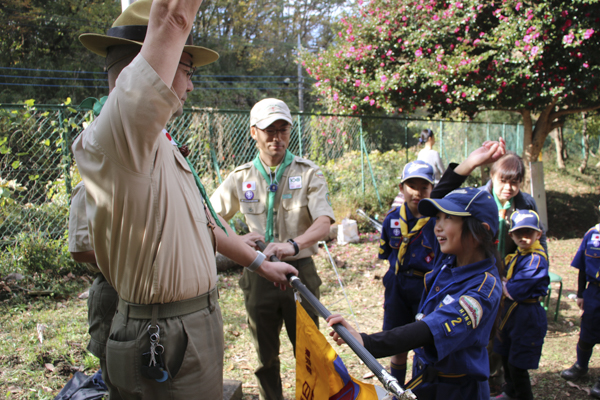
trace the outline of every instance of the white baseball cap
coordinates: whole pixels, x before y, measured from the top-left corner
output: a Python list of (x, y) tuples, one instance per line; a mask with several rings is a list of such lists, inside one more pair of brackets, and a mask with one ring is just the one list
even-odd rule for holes
[(272, 98), (268, 98), (262, 100), (255, 104), (250, 113), (250, 122), (251, 126), (255, 126), (260, 129), (264, 129), (271, 125), (274, 122), (278, 120), (284, 120), (293, 125), (293, 123), (290, 111), (286, 103), (280, 100)]

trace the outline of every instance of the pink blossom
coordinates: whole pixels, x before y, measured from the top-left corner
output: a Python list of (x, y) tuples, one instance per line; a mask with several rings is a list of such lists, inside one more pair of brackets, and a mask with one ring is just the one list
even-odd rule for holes
[(464, 92), (462, 92), (461, 97), (465, 98), (466, 96), (467, 98), (467, 94)]
[(371, 99), (369, 103), (372, 107), (375, 103), (375, 100), (373, 99)]
[(333, 95), (333, 99), (334, 101), (338, 101), (339, 97), (338, 98), (338, 94), (336, 91)]
[(333, 144), (333, 140), (331, 139), (327, 139), (327, 143), (329, 144)]
[(438, 80), (433, 82), (435, 84), (433, 85), (440, 86), (441, 86), (443, 82), (441, 80)]
[(439, 16), (434, 14), (432, 18), (434, 21), (438, 21), (439, 20)]
[(574, 34), (573, 32), (569, 32), (569, 34), (564, 36), (563, 39), (563, 43), (566, 44), (570, 44), (572, 43), (574, 38)]
[(354, 86), (356, 87), (360, 87), (361, 83), (361, 80), (356, 80)]
[(350, 65), (347, 64), (345, 67), (346, 70), (350, 69)]
[(364, 102), (365, 100), (365, 102), (370, 100), (369, 96), (366, 96), (363, 100)]
[(386, 53), (386, 57), (387, 55), (388, 57), (392, 54), (392, 50), (388, 50)]
[(477, 46), (476, 45), (480, 42), (480, 39), (476, 39), (473, 41), (473, 45)]
[(363, 2), (363, 0), (358, 0), (359, 7), (360, 6), (362, 6)]
[(395, 73), (393, 76), (394, 81), (395, 80), (399, 80), (400, 79), (400, 75), (399, 73)]
[(384, 83), (388, 80), (387, 76), (383, 75), (382, 74), (381, 78), (380, 78), (383, 83)]
[(311, 68), (310, 67), (306, 69), (307, 72), (310, 76), (312, 73)]
[(590, 65), (586, 62), (585, 62), (582, 64), (584, 68), (588, 68), (589, 66)]
[(517, 41), (515, 41), (515, 46), (518, 46), (516, 47), (520, 46), (520, 43), (517, 39)]
[(590, 38), (593, 34), (594, 33), (594, 29), (587, 29), (584, 34), (584, 39), (586, 39), (586, 40)]
[(357, 108), (358, 107), (354, 104), (352, 104), (351, 107), (352, 110), (356, 110)]
[(461, 60), (459, 64), (462, 65), (466, 65), (469, 63), (465, 60)]
[(522, 5), (522, 4), (520, 1), (519, 4), (518, 2), (515, 8), (517, 10), (515, 11), (519, 11)]
[(446, 93), (448, 91), (448, 87), (445, 83), (444, 85), (442, 85), (441, 89), (442, 93)]
[(447, 98), (446, 101), (449, 105), (450, 104), (452, 103), (452, 99), (451, 98)]
[(539, 51), (539, 47), (537, 46), (533, 46), (531, 50), (531, 53), (530, 53), (533, 58)]
[(437, 55), (436, 57), (436, 61), (440, 62), (442, 61), (442, 57), (444, 56), (441, 55)]
[(456, 8), (461, 9), (463, 8), (463, 4), (459, 2), (458, 1), (455, 5)]
[(420, 48), (416, 50), (415, 55), (417, 57), (421, 57), (423, 54), (422, 49)]
[(321, 136), (326, 136), (327, 135), (326, 132), (323, 131), (321, 134), (323, 135)]
[(530, 43), (532, 38), (531, 37), (530, 35), (526, 35), (523, 37), (523, 41), (526, 43)]
[(481, 4), (480, 3), (477, 7), (477, 9), (478, 11), (482, 9), (484, 6)]
[(348, 134), (345, 132), (346, 131), (342, 132), (342, 136), (346, 136)]
[(315, 85), (315, 87), (320, 87), (321, 86), (321, 82), (316, 82)]

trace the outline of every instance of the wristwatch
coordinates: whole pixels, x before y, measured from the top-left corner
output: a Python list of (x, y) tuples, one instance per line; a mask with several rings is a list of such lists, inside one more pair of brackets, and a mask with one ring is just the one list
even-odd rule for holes
[(300, 250), (298, 244), (292, 239), (288, 239), (287, 242), (292, 244), (294, 248), (294, 256), (298, 255), (298, 254)]

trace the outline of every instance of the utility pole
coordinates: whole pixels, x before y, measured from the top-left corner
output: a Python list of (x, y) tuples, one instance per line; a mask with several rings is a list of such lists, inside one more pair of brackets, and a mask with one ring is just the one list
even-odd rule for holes
[(134, 2), (136, 1), (134, 0), (121, 0), (122, 7), (122, 11), (125, 11), (126, 8)]
[[(299, 56), (298, 63), (298, 93), (299, 107), (299, 111), (302, 112), (304, 111), (303, 98), (303, 84), (302, 65)], [(300, 33), (298, 33), (298, 54), (300, 57), (301, 49), (301, 44)]]

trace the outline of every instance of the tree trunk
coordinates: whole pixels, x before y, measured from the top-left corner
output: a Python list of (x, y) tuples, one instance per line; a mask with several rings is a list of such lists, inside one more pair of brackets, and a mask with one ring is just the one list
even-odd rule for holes
[(589, 155), (589, 137), (587, 133), (587, 115), (584, 111), (582, 114), (582, 133), (584, 145), (584, 153), (582, 162), (578, 169), (580, 173), (584, 173), (584, 172), (587, 167), (587, 163)]
[(562, 128), (555, 128), (550, 134), (554, 141), (555, 142), (556, 156), (557, 167), (560, 169), (565, 169), (565, 165), (563, 156), (563, 152), (564, 142), (562, 132)]

